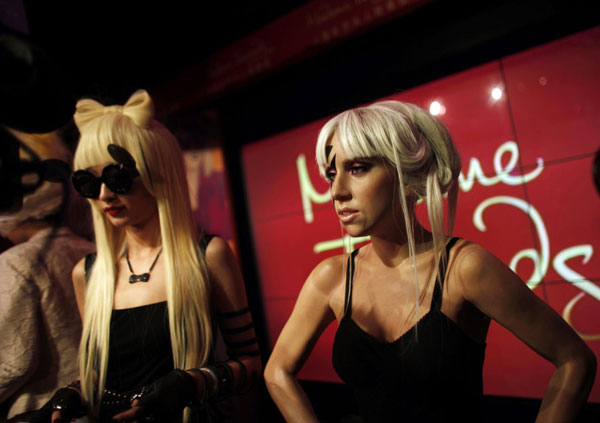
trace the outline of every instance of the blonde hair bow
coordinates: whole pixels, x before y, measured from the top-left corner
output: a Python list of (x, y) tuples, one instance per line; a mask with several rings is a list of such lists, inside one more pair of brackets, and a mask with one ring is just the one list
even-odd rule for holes
[(152, 100), (146, 90), (138, 90), (130, 96), (124, 106), (118, 105), (105, 106), (95, 100), (85, 99), (78, 101), (74, 118), (76, 125), (80, 130), (92, 121), (106, 114), (122, 114), (128, 117), (138, 126), (145, 128), (149, 128), (154, 116), (154, 108)]

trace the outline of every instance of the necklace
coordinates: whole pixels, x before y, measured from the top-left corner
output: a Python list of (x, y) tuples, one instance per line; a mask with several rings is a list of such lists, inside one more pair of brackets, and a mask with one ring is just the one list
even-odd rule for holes
[(148, 282), (150, 277), (150, 273), (155, 265), (162, 251), (162, 246), (150, 267), (147, 273), (139, 274), (135, 274), (132, 269), (131, 264), (129, 260), (128, 251), (126, 251), (126, 260), (131, 274), (129, 278), (129, 283), (132, 284), (138, 282)]

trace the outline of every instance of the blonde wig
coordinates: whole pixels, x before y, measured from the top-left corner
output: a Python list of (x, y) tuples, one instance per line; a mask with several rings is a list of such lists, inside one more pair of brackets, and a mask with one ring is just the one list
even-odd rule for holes
[[(416, 269), (414, 227), (416, 219), (415, 208), (417, 201), (425, 200), (433, 238), (433, 246), (436, 263), (441, 261), (442, 267), (446, 266), (445, 248), (446, 234), (451, 237), (454, 227), (458, 190), (458, 178), (461, 167), (460, 159), (447, 129), (441, 122), (426, 111), (412, 104), (395, 101), (383, 101), (343, 112), (328, 121), (320, 131), (316, 148), (316, 157), (322, 177), (328, 165), (325, 146), (337, 132), (342, 147), (349, 158), (382, 158), (396, 170), (399, 189), (399, 201), (403, 215), (409, 255), (413, 264), (413, 275), (416, 285)], [(448, 197), (447, 230), (444, 232), (444, 218), (443, 197), (445, 193)], [(417, 299), (419, 294), (417, 285)]]
[[(196, 230), (191, 210), (182, 154), (177, 141), (167, 129), (155, 120), (152, 100), (146, 91), (141, 90), (134, 93), (124, 106), (104, 106), (92, 100), (85, 99), (78, 102), (74, 118), (81, 134), (74, 161), (74, 169), (82, 169), (114, 162), (107, 150), (108, 144), (115, 144), (124, 148), (132, 155), (144, 186), (156, 199), (165, 267), (170, 333), (175, 368), (196, 368), (205, 364), (211, 352), (212, 338), (209, 305), (209, 289), (206, 265), (195, 238)], [(97, 249), (97, 257), (91, 272), (86, 293), (82, 340), (79, 353), (80, 372), (83, 395), (93, 409), (98, 405), (105, 385), (108, 358), (109, 332), (116, 275), (116, 264), (126, 248), (124, 230), (114, 227), (91, 201)]]

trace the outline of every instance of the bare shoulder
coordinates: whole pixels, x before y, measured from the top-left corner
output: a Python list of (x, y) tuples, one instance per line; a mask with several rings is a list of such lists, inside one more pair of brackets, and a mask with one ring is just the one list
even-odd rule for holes
[(223, 239), (217, 236), (216, 236), (211, 239), (206, 247), (205, 255), (207, 263), (216, 264), (221, 264), (225, 263), (229, 260), (235, 258), (231, 249), (228, 243)]
[(483, 281), (490, 272), (510, 270), (505, 264), (500, 261), (497, 257), (484, 247), (472, 241), (461, 239), (452, 250), (450, 257), (449, 270), (465, 290), (476, 288)]
[(205, 258), (208, 271), (211, 279), (221, 285), (233, 285), (234, 289), (241, 281), (241, 274), (239, 268), (237, 259), (228, 243), (222, 238), (215, 236), (209, 242), (205, 250)]
[(475, 300), (481, 296), (492, 297), (500, 291), (508, 288), (513, 287), (519, 290), (529, 290), (526, 285), (510, 268), (491, 252), (484, 247), (476, 243), (462, 239), (456, 246), (451, 256), (450, 267), (450, 271), (454, 279), (459, 285), (465, 297), (470, 300)]
[(219, 312), (225, 312), (244, 308), (247, 304), (245, 287), (237, 259), (229, 245), (225, 240), (219, 237), (215, 236), (210, 241), (206, 247), (205, 256), (207, 268), (216, 306)]
[(337, 255), (323, 260), (314, 268), (306, 280), (306, 284), (311, 286), (324, 293), (331, 293), (343, 281), (347, 256), (343, 255)]
[(81, 259), (75, 264), (75, 265), (72, 271), (72, 277), (73, 283), (76, 287), (81, 286), (85, 289), (85, 257)]
[(475, 276), (486, 269), (490, 265), (500, 260), (496, 257), (484, 247), (472, 241), (461, 239), (453, 249), (451, 255), (451, 259), (457, 271), (464, 276)]

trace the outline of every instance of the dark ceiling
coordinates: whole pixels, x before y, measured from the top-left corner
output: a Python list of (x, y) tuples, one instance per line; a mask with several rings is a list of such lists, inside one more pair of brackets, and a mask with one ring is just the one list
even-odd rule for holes
[(306, 2), (301, 0), (224, 1), (167, 1), (163, 2), (139, 1), (91, 1), (69, 2), (68, 7), (59, 2), (23, 0), (29, 33), (33, 40), (50, 54), (70, 77), (77, 96), (92, 95), (120, 98), (129, 94), (133, 89), (148, 88), (165, 82), (187, 67), (200, 62), (204, 58)]
[[(332, 48), (238, 90), (222, 101), (221, 113), (237, 120), (245, 116), (248, 121), (242, 125), (245, 138), (255, 138), (265, 133), (252, 134), (251, 125), (264, 125), (256, 114), (268, 109), (275, 117), (269, 120), (269, 131), (280, 130), (387, 93), (398, 91), (597, 24), (600, 16), (596, 2), (580, 0), (457, 0), (452, 2), (437, 0), (411, 14)], [(309, 1), (305, 0), (213, 1), (173, 1), (158, 3), (120, 0), (69, 2), (68, 8), (63, 2), (22, 0), (29, 33), (32, 39), (56, 61), (73, 87), (75, 97), (92, 96), (106, 102), (123, 102), (134, 89), (164, 86), (181, 72), (223, 48)], [(313, 92), (319, 92), (319, 102), (315, 104)]]

